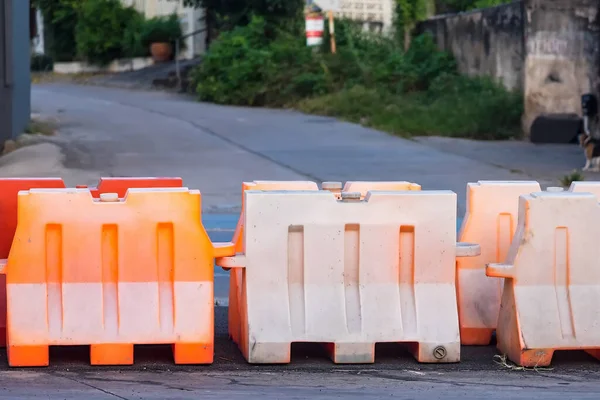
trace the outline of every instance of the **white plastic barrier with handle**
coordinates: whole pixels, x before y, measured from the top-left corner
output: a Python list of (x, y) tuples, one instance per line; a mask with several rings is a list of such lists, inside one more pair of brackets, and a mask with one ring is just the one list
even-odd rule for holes
[(290, 350), (292, 342), (314, 342), (327, 343), (333, 360), (340, 363), (370, 363), (374, 361), (374, 347), (377, 342), (410, 342), (416, 358), (422, 362), (456, 362), (460, 360), (460, 346), (455, 283), (455, 264), (457, 256), (471, 256), (479, 254), (479, 245), (456, 244), (456, 195), (450, 191), (371, 192), (361, 201), (361, 193), (343, 193), (341, 201), (332, 193), (324, 191), (312, 192), (275, 191), (269, 192), (245, 191), (245, 254), (216, 260), (220, 266), (231, 268), (245, 268), (240, 297), (240, 348), (249, 363), (286, 363), (290, 361)]

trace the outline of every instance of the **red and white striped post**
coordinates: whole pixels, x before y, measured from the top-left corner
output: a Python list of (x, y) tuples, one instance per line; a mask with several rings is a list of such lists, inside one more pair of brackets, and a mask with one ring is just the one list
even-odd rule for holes
[(307, 46), (317, 46), (323, 44), (324, 24), (324, 20), (323, 16), (315, 14), (306, 16), (306, 32)]

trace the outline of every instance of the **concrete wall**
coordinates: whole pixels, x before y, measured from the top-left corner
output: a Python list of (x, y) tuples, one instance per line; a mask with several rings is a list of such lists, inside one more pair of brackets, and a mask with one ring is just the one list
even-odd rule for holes
[[(418, 32), (430, 32), (434, 36), (439, 48), (450, 52), (456, 57), (460, 71), (471, 76), (484, 75), (499, 79), (508, 87), (522, 90), (525, 98), (523, 122), (524, 133), (528, 134), (535, 119), (541, 116), (571, 116), (581, 114), (581, 95), (590, 92), (600, 96), (600, 0), (523, 0), (505, 5), (466, 13), (441, 16), (419, 23)], [(600, 137), (600, 124), (594, 127), (596, 136)]]
[(418, 33), (429, 32), (434, 36), (439, 48), (453, 54), (458, 62), (458, 67), (461, 73), (471, 76), (489, 76), (500, 79), (509, 89), (523, 89), (523, 74), (525, 54), (524, 37), (525, 22), (522, 1), (517, 1), (505, 5), (464, 13), (439, 16), (420, 23), (417, 28)]
[(525, 0), (525, 10), (527, 18), (526, 32), (526, 54), (524, 75), (525, 83), (525, 113), (523, 121), (525, 131), (529, 131), (532, 123), (539, 115), (556, 114), (581, 113), (581, 95), (587, 92), (598, 94), (598, 85), (600, 69), (600, 26), (598, 16), (600, 0)]

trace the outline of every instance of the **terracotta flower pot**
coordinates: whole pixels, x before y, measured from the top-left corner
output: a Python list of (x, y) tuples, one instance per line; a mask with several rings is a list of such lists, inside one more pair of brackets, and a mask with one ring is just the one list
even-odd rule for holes
[(169, 61), (172, 54), (172, 44), (165, 42), (161, 42), (157, 43), (151, 43), (151, 53), (152, 57), (155, 62), (162, 62)]

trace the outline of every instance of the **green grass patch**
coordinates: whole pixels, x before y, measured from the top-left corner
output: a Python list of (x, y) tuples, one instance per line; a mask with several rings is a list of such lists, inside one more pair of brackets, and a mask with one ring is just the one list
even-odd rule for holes
[(253, 18), (249, 25), (224, 33), (214, 42), (200, 65), (191, 75), (194, 88), (199, 100), (223, 104), (251, 106), (292, 107), (310, 113), (336, 117), (406, 137), (411, 136), (436, 135), (490, 140), (514, 138), (521, 136), (522, 94), (505, 90), (502, 85), (487, 78), (473, 78), (460, 76), (454, 59), (450, 54), (439, 51), (431, 36), (424, 35), (414, 38), (408, 51), (393, 38), (366, 33), (348, 21), (338, 21), (336, 25), (337, 53), (331, 55), (327, 48), (329, 41), (326, 36), (323, 49), (308, 49), (303, 38), (270, 25), (263, 19)]
[(331, 94), (302, 100), (297, 105), (298, 110), (308, 113), (336, 117), (404, 137), (433, 135), (488, 140), (516, 138), (521, 135), (520, 123), (522, 108), (522, 99), (520, 94), (509, 92), (487, 80), (468, 80), (469, 85), (477, 81), (476, 87), (459, 89), (468, 78), (455, 77), (451, 87), (446, 90), (432, 90), (425, 92), (410, 93), (402, 95), (394, 95), (384, 91), (357, 86)]
[(39, 134), (47, 136), (51, 136), (55, 134), (57, 129), (56, 124), (52, 121), (42, 120), (38, 120), (32, 119), (27, 126), (24, 133), (29, 134)]
[(582, 172), (576, 170), (562, 177), (560, 181), (561, 185), (565, 188), (569, 188), (573, 182), (584, 181), (585, 177)]

